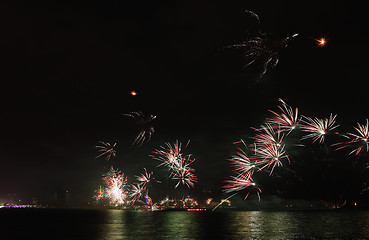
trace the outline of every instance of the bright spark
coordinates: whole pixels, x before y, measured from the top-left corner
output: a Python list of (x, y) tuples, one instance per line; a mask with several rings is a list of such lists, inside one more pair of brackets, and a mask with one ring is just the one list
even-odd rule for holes
[(321, 39), (316, 39), (316, 40), (318, 44), (318, 46), (322, 47), (326, 45), (327, 41), (324, 37), (319, 38)]

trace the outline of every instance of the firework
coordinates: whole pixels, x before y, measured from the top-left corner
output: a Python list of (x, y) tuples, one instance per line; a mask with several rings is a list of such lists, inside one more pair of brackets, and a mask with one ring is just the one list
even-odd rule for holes
[(267, 124), (261, 126), (259, 129), (253, 128), (256, 132), (256, 135), (253, 137), (250, 138), (255, 140), (254, 144), (257, 146), (272, 145), (277, 145), (277, 146), (281, 145), (284, 137), (284, 135), (279, 128), (275, 130), (271, 125), (267, 123)]
[(252, 176), (255, 170), (257, 170), (257, 165), (260, 165), (252, 159), (248, 157), (248, 156), (245, 152), (245, 151), (240, 148), (237, 148), (240, 150), (236, 154), (231, 157), (231, 159), (228, 159), (230, 162), (232, 166), (234, 171), (238, 174), (245, 176), (248, 178)]
[[(231, 159), (228, 159), (231, 163), (233, 170), (236, 174), (236, 176), (231, 176), (232, 180), (228, 180), (224, 181), (226, 183), (222, 187), (224, 192), (228, 193), (235, 192), (236, 193), (249, 187), (255, 186), (252, 177), (255, 171), (259, 171), (258, 166), (264, 163), (254, 158), (249, 158), (245, 151), (240, 148), (237, 149), (239, 150), (236, 154), (232, 155)], [(242, 139), (241, 141), (245, 147), (246, 145)], [(249, 191), (245, 198), (246, 199), (249, 194)], [(212, 209), (215, 210), (219, 205)]]
[(206, 204), (209, 205), (213, 202), (213, 198), (209, 198), (206, 200)]
[(320, 47), (324, 47), (325, 46), (327, 42), (326, 38), (322, 37), (318, 39), (315, 39), (315, 41), (316, 41), (318, 46)]
[(139, 176), (137, 176), (137, 181), (138, 181), (140, 185), (145, 186), (147, 186), (149, 183), (153, 178), (153, 172), (147, 172), (146, 168), (144, 168), (144, 173)]
[(351, 154), (355, 152), (355, 155), (358, 155), (365, 148), (367, 153), (369, 150), (369, 123), (367, 118), (366, 120), (366, 124), (364, 125), (357, 123), (357, 127), (353, 127), (356, 131), (356, 133), (348, 133), (349, 138), (351, 138), (350, 141), (342, 143), (334, 144), (335, 145), (343, 145), (340, 147), (336, 150), (351, 146), (354, 146), (354, 150), (353, 150), (349, 153)]
[(165, 146), (160, 146), (159, 150), (152, 151), (153, 155), (149, 155), (153, 158), (161, 162), (158, 166), (163, 166), (172, 169), (178, 168), (180, 166), (181, 158), (184, 156), (181, 152), (181, 144), (177, 140), (173, 145), (172, 147), (170, 143), (165, 143)]
[(133, 203), (139, 200), (143, 195), (143, 193), (146, 189), (146, 187), (141, 185), (142, 184), (135, 184), (131, 185), (131, 190), (129, 196)]
[(138, 132), (132, 144), (132, 145), (139, 144), (137, 145), (141, 145), (146, 141), (150, 141), (151, 137), (154, 132), (154, 128), (151, 124), (151, 122), (157, 117), (155, 116), (150, 114), (146, 115), (141, 112), (131, 112), (127, 114), (123, 114), (123, 116), (127, 117), (134, 120), (136, 125), (138, 129)]
[(260, 22), (258, 15), (250, 11), (246, 11), (244, 12), (257, 21), (255, 25), (258, 29), (255, 36), (251, 37), (247, 40), (238, 44), (230, 45), (225, 48), (233, 48), (242, 49), (244, 53), (245, 62), (244, 66), (247, 67), (255, 62), (259, 62), (262, 67), (262, 69), (259, 75), (259, 78), (262, 78), (266, 72), (272, 69), (277, 65), (279, 60), (278, 53), (279, 49), (286, 47), (290, 41), (292, 41), (298, 34), (289, 35), (276, 39), (269, 35), (262, 32), (259, 27)]
[(316, 118), (313, 119), (309, 117), (303, 116), (304, 119), (302, 120), (303, 124), (301, 126), (302, 131), (310, 133), (302, 137), (302, 140), (311, 138), (313, 143), (319, 140), (319, 143), (323, 143), (325, 139), (327, 133), (329, 133), (339, 126), (335, 124), (336, 115), (333, 116), (332, 113), (329, 118), (322, 119)]
[(104, 197), (104, 191), (102, 187), (100, 185), (98, 190), (95, 190), (95, 194), (96, 193), (94, 197), (93, 198), (95, 199), (96, 203), (99, 203)]
[[(236, 176), (231, 176), (232, 180), (226, 180), (223, 182), (227, 183), (221, 187), (224, 188), (224, 192), (228, 193), (235, 192), (237, 193), (238, 192), (247, 188), (252, 187), (256, 187), (260, 192), (262, 191), (258, 188), (257, 188), (255, 183), (254, 183), (252, 178), (244, 175), (240, 175)], [(248, 192), (245, 197), (244, 199), (246, 199), (248, 197), (250, 192)]]
[(166, 143), (165, 146), (161, 146), (160, 149), (153, 151), (151, 156), (152, 158), (161, 162), (158, 167), (162, 166), (167, 167), (169, 173), (169, 177), (174, 180), (179, 180), (175, 187), (176, 189), (180, 184), (181, 183), (189, 187), (193, 187), (195, 182), (197, 182), (197, 178), (194, 174), (194, 169), (189, 166), (196, 160), (192, 159), (190, 154), (185, 156), (181, 151), (182, 149), (182, 144), (177, 141), (172, 146), (170, 143)]
[(198, 206), (198, 202), (194, 199), (189, 196), (188, 195), (185, 199), (184, 197), (183, 195), (183, 197), (180, 201), (182, 205), (183, 208), (193, 208)]
[(289, 158), (284, 149), (285, 145), (283, 142), (284, 135), (279, 128), (275, 130), (271, 125), (267, 123), (267, 124), (263, 126), (259, 129), (255, 129), (256, 133), (255, 137), (250, 137), (255, 140), (253, 151), (254, 156), (253, 157), (253, 165), (258, 166), (259, 170), (272, 166), (270, 174), (271, 174), (276, 166), (283, 166), (281, 160), (286, 158), (290, 162)]
[(105, 189), (105, 198), (109, 199), (110, 203), (117, 206), (120, 205), (126, 204), (128, 201), (127, 179), (124, 175), (124, 174), (117, 170), (115, 170), (112, 166), (109, 171), (103, 178), (103, 180), (106, 186)]
[(295, 129), (299, 124), (300, 119), (298, 115), (298, 108), (296, 108), (294, 112), (292, 108), (293, 107), (288, 106), (282, 99), (279, 99), (282, 105), (277, 107), (281, 110), (280, 114), (270, 110), (269, 111), (274, 114), (274, 117), (270, 119), (267, 119), (267, 122), (271, 124), (274, 128), (278, 128), (281, 131), (287, 131), (288, 133)]
[(116, 152), (114, 148), (116, 145), (116, 143), (115, 142), (112, 146), (110, 143), (106, 142), (100, 141), (100, 145), (95, 146), (98, 150), (99, 154), (100, 153), (96, 158), (98, 158), (105, 155), (106, 160), (111, 160), (109, 159), (113, 156), (114, 158), (116, 154)]
[(282, 161), (280, 160), (287, 159), (289, 164), (290, 164), (290, 160), (284, 149), (286, 145), (282, 144), (269, 144), (261, 147), (258, 147), (254, 149), (255, 158), (257, 159), (256, 162), (260, 165), (264, 165), (259, 169), (261, 170), (265, 168), (270, 168), (268, 167), (272, 166), (270, 174), (271, 175), (273, 171), (276, 166), (283, 166)]
[(171, 172), (171, 178), (175, 180), (175, 179), (178, 180), (178, 181), (175, 187), (176, 188), (178, 187), (180, 183), (187, 186), (188, 187), (194, 187), (194, 183), (197, 182), (197, 178), (194, 174), (194, 169), (193, 169), (186, 166), (185, 167), (181, 167)]

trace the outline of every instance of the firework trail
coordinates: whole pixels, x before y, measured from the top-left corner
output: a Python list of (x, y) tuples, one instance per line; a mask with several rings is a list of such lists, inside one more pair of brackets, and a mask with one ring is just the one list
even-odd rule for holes
[(238, 152), (234, 155), (231, 156), (231, 159), (228, 159), (230, 162), (233, 169), (237, 174), (241, 175), (246, 176), (249, 178), (252, 176), (255, 170), (258, 170), (258, 165), (260, 165), (260, 163), (256, 162), (252, 159), (248, 157), (244, 150), (240, 148), (238, 148), (239, 152)]
[(128, 196), (127, 183), (127, 179), (124, 175), (124, 174), (117, 170), (116, 170), (112, 167), (111, 167), (108, 173), (107, 172), (103, 178), (103, 180), (106, 186), (105, 189), (105, 198), (109, 199), (110, 203), (116, 206), (121, 205), (128, 203), (129, 199)]
[(256, 147), (258, 146), (275, 145), (280, 146), (282, 143), (284, 136), (284, 135), (279, 128), (275, 130), (276, 129), (269, 124), (267, 122), (264, 126), (263, 124), (259, 129), (253, 128), (251, 128), (255, 130), (256, 134), (254, 137), (249, 137), (254, 140), (254, 144)]
[(132, 203), (137, 202), (135, 201), (139, 201), (139, 200), (143, 195), (143, 194), (146, 189), (146, 187), (136, 183), (137, 184), (132, 184), (131, 187), (129, 196), (132, 201)]
[(143, 186), (144, 187), (145, 187), (150, 183), (153, 178), (154, 180), (153, 176), (153, 172), (148, 172), (145, 167), (144, 169), (144, 173), (139, 176), (137, 176), (137, 178), (138, 184)]
[(351, 141), (334, 144), (332, 145), (343, 145), (335, 150), (337, 150), (351, 146), (355, 147), (354, 148), (349, 154), (351, 154), (355, 152), (355, 155), (359, 155), (360, 152), (365, 148), (367, 153), (369, 150), (369, 122), (367, 118), (366, 120), (366, 124), (361, 125), (360, 123), (357, 123), (357, 127), (354, 127), (357, 133), (348, 133), (347, 135), (349, 136), (350, 140)]
[(256, 27), (259, 29), (254, 36), (243, 42), (225, 47), (228, 48), (235, 48), (240, 49), (244, 52), (245, 64), (244, 66), (247, 67), (255, 62), (257, 62), (262, 66), (262, 70), (259, 74), (259, 78), (262, 78), (265, 74), (267, 72), (275, 67), (278, 63), (279, 59), (278, 55), (278, 51), (282, 48), (286, 47), (290, 41), (291, 41), (299, 34), (294, 34), (278, 38), (275, 38), (268, 34), (263, 33), (260, 28), (260, 21), (258, 15), (253, 12), (247, 10), (244, 12), (256, 21)]
[(173, 180), (178, 180), (178, 181), (175, 187), (176, 189), (180, 183), (189, 187), (194, 187), (194, 183), (197, 182), (197, 178), (194, 174), (194, 169), (189, 166), (196, 160), (191, 158), (191, 155), (185, 155), (181, 152), (182, 148), (182, 144), (177, 141), (173, 145), (173, 146), (169, 143), (165, 143), (165, 146), (161, 146), (160, 149), (153, 151), (151, 156), (152, 158), (161, 162), (158, 167), (162, 166), (167, 167), (169, 173), (169, 177)]
[(194, 169), (191, 168), (187, 166), (183, 167), (181, 167), (177, 169), (171, 173), (171, 178), (174, 179), (178, 180), (178, 181), (175, 187), (176, 188), (178, 187), (180, 183), (187, 186), (188, 187), (194, 187), (194, 183), (197, 182), (197, 178), (194, 174)]
[[(301, 138), (302, 140), (311, 138), (313, 143), (319, 140), (319, 143), (323, 143), (325, 139), (327, 133), (331, 133), (333, 130), (339, 126), (335, 124), (336, 115), (333, 116), (332, 113), (329, 118), (322, 119), (316, 118), (313, 119), (309, 117), (303, 116), (303, 118), (301, 126), (302, 131), (310, 133)], [(338, 134), (335, 131), (334, 134)]]
[(145, 167), (144, 169), (144, 173), (136, 177), (137, 182), (131, 185), (130, 193), (129, 196), (131, 200), (131, 202), (132, 206), (135, 202), (143, 203), (141, 204), (146, 204), (146, 198), (149, 194), (149, 189), (152, 185), (153, 182), (161, 183), (160, 181), (156, 181), (153, 175), (153, 172), (148, 172)]
[(181, 144), (177, 140), (172, 147), (170, 143), (165, 143), (165, 146), (160, 146), (160, 149), (153, 151), (153, 155), (150, 155), (152, 158), (161, 162), (158, 166), (158, 167), (162, 166), (167, 167), (170, 169), (174, 169), (179, 167), (181, 163), (183, 155), (181, 152)]
[(104, 191), (102, 187), (100, 185), (98, 190), (95, 190), (95, 194), (96, 193), (94, 197), (92, 198), (94, 198), (96, 203), (99, 203), (104, 197)]
[(318, 39), (313, 39), (318, 43), (316, 44), (320, 47), (322, 47), (326, 46), (327, 42), (327, 39), (324, 37), (322, 37)]
[[(252, 128), (255, 132), (254, 136), (250, 137), (253, 141), (249, 148), (242, 139), (241, 141), (246, 148), (248, 148), (251, 154), (248, 155), (245, 151), (238, 147), (238, 152), (232, 156), (229, 160), (235, 174), (235, 176), (231, 176), (231, 180), (226, 180), (224, 186), (222, 186), (224, 192), (229, 193), (234, 192), (238, 192), (251, 187), (255, 187), (255, 184), (253, 180), (253, 175), (258, 172), (266, 169), (270, 169), (269, 175), (272, 175), (275, 168), (283, 165), (284, 160), (291, 164), (289, 157), (285, 150), (285, 145), (283, 142), (285, 135), (285, 131), (289, 133), (299, 125), (298, 109), (294, 110), (281, 99), (278, 100), (283, 104), (279, 107), (282, 112), (281, 114), (271, 111), (275, 117), (267, 119), (267, 123), (259, 128)], [(261, 190), (256, 187), (258, 196)], [(248, 192), (245, 198), (247, 198), (250, 192)]]
[(285, 132), (285, 131), (289, 133), (299, 126), (299, 122), (301, 119), (298, 115), (298, 109), (296, 106), (295, 111), (289, 106), (281, 99), (279, 99), (282, 105), (277, 107), (281, 110), (281, 114), (275, 112), (271, 110), (268, 110), (275, 116), (272, 118), (268, 118), (267, 121), (269, 123), (275, 128), (277, 128), (281, 131)]
[(284, 149), (286, 145), (282, 144), (279, 145), (275, 144), (269, 144), (262, 147), (256, 148), (254, 149), (255, 158), (258, 159), (257, 161), (265, 165), (259, 168), (261, 169), (272, 167), (270, 174), (271, 175), (273, 171), (276, 166), (283, 166), (281, 159), (287, 159), (289, 164), (290, 164), (290, 160)]
[(259, 129), (253, 129), (256, 131), (256, 135), (250, 139), (254, 139), (253, 157), (254, 161), (254, 165), (258, 166), (259, 170), (266, 168), (272, 167), (270, 174), (271, 175), (273, 171), (276, 166), (283, 166), (281, 160), (286, 158), (290, 164), (289, 158), (285, 151), (285, 145), (283, 142), (284, 135), (279, 128), (275, 130), (271, 125), (267, 123), (267, 124), (263, 126)]
[[(230, 162), (234, 172), (236, 173), (236, 176), (229, 177), (233, 180), (224, 180), (225, 185), (222, 186), (224, 192), (229, 193), (234, 192), (238, 193), (238, 192), (250, 187), (254, 187), (256, 185), (253, 181), (252, 177), (255, 171), (259, 171), (260, 169), (264, 163), (254, 158), (250, 158), (245, 151), (240, 148), (238, 148), (239, 151), (235, 154), (230, 157), (232, 158), (227, 160)], [(241, 141), (245, 147), (247, 147), (243, 140)], [(245, 197), (246, 200), (250, 192), (248, 192)], [(213, 209), (214, 211), (218, 206)], [(256, 189), (260, 190), (259, 188)]]
[[(231, 176), (232, 180), (225, 180), (226, 185), (225, 185), (221, 187), (225, 189), (224, 191), (227, 193), (236, 192), (238, 192), (251, 186), (255, 186), (256, 185), (251, 177), (251, 176), (240, 175), (236, 176), (237, 177)], [(245, 198), (246, 199), (249, 194), (248, 192)]]
[(137, 144), (141, 146), (145, 141), (150, 141), (151, 137), (154, 132), (154, 128), (151, 124), (151, 122), (157, 117), (151, 114), (146, 115), (141, 112), (131, 112), (127, 114), (123, 114), (123, 116), (127, 117), (134, 120), (136, 125), (138, 129), (138, 132), (132, 144), (133, 145)]
[(105, 155), (106, 160), (108, 160), (109, 161), (112, 156), (114, 157), (116, 156), (116, 152), (114, 148), (116, 145), (116, 143), (115, 142), (112, 146), (110, 143), (106, 142), (100, 141), (100, 145), (95, 146), (98, 150), (99, 154), (100, 153), (96, 158), (98, 158)]

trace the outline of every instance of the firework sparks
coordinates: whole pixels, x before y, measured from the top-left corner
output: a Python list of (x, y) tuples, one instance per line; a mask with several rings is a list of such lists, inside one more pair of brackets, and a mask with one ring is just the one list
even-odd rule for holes
[[(223, 182), (227, 183), (221, 187), (224, 188), (224, 192), (229, 193), (234, 192), (238, 193), (238, 192), (250, 187), (256, 187), (256, 188), (260, 193), (261, 191), (256, 185), (251, 177), (248, 177), (244, 175), (240, 175), (236, 176), (231, 176), (232, 180), (226, 180)], [(249, 196), (250, 192), (248, 192), (245, 197), (244, 199), (245, 199)]]
[(287, 159), (290, 164), (290, 160), (284, 149), (286, 145), (282, 144), (278, 144), (280, 145), (274, 144), (269, 144), (267, 145), (262, 146), (264, 147), (259, 147), (254, 150), (256, 158), (259, 163), (260, 164), (264, 164), (264, 166), (260, 167), (260, 170), (266, 167), (269, 168), (271, 165), (272, 167), (270, 174), (271, 175), (273, 171), (276, 166), (283, 166), (281, 159)]
[(152, 158), (161, 162), (162, 163), (157, 166), (163, 166), (171, 168), (169, 169), (174, 169), (179, 167), (180, 166), (181, 158), (184, 156), (181, 152), (181, 144), (177, 140), (172, 147), (170, 143), (165, 143), (166, 147), (162, 146), (161, 145), (159, 150), (152, 151), (153, 155), (150, 155)]
[(96, 193), (94, 197), (93, 198), (95, 199), (96, 203), (99, 203), (104, 197), (104, 191), (102, 187), (100, 185), (98, 190), (95, 190), (95, 194)]
[(354, 146), (354, 150), (353, 150), (349, 153), (351, 154), (355, 152), (355, 155), (358, 155), (365, 148), (367, 153), (369, 150), (369, 122), (367, 118), (366, 120), (366, 124), (361, 125), (360, 123), (357, 123), (357, 127), (353, 127), (356, 131), (356, 133), (348, 133), (348, 135), (351, 139), (350, 141), (342, 143), (334, 144), (335, 145), (343, 145), (340, 147), (336, 150), (351, 146)]
[(145, 186), (147, 186), (149, 183), (153, 178), (153, 172), (148, 172), (145, 167), (144, 169), (144, 173), (139, 176), (137, 176), (137, 181), (138, 181), (140, 185)]
[(332, 113), (329, 118), (322, 119), (316, 118), (313, 119), (309, 117), (303, 116), (305, 118), (302, 120), (303, 124), (301, 126), (302, 131), (310, 133), (302, 137), (302, 140), (311, 138), (313, 143), (319, 140), (319, 143), (323, 143), (325, 139), (327, 133), (329, 133), (339, 126), (335, 124), (336, 115), (333, 116)]
[(162, 146), (157, 150), (153, 151), (151, 156), (152, 158), (161, 162), (158, 167), (162, 166), (167, 167), (170, 173), (169, 177), (174, 180), (179, 180), (175, 187), (176, 189), (180, 184), (181, 183), (189, 187), (194, 187), (194, 183), (197, 182), (197, 178), (194, 174), (194, 169), (189, 166), (196, 160), (191, 158), (191, 155), (184, 156), (181, 152), (181, 148), (182, 144), (177, 141), (173, 145), (173, 146), (169, 143), (165, 143), (166, 147)]
[(231, 159), (228, 159), (230, 162), (235, 172), (241, 175), (245, 176), (249, 177), (248, 178), (252, 176), (254, 172), (257, 168), (258, 163), (257, 163), (248, 157), (247, 155), (242, 149), (238, 148), (240, 150), (236, 154), (231, 157)]
[(106, 186), (105, 191), (105, 198), (109, 199), (110, 203), (116, 206), (122, 205), (127, 203), (128, 201), (127, 180), (123, 173), (111, 167), (109, 171), (103, 178), (104, 182)]
[(253, 128), (256, 132), (256, 136), (250, 138), (255, 140), (254, 144), (257, 146), (271, 145), (275, 145), (280, 146), (282, 143), (284, 136), (284, 135), (278, 127), (277, 131), (275, 131), (273, 127), (270, 124), (266, 123), (268, 124), (262, 125), (260, 129)]
[(282, 99), (279, 99), (282, 105), (277, 107), (281, 110), (280, 114), (270, 110), (269, 111), (274, 114), (274, 117), (270, 119), (267, 119), (267, 122), (271, 124), (275, 128), (281, 129), (279, 130), (281, 131), (287, 131), (288, 133), (294, 130), (299, 124), (300, 119), (298, 115), (298, 108), (296, 108), (294, 112), (292, 108), (293, 107), (288, 106)]
[(320, 47), (324, 47), (325, 46), (327, 42), (326, 38), (322, 37), (318, 39), (315, 39), (315, 41), (316, 41), (318, 46)]
[(106, 142), (100, 141), (100, 145), (95, 146), (98, 150), (101, 153), (95, 158), (98, 158), (105, 155), (106, 160), (108, 160), (109, 161), (112, 156), (115, 157), (116, 153), (115, 149), (113, 148), (117, 145), (116, 144), (115, 142), (112, 146), (110, 143)]
[(259, 170), (263, 169), (263, 168), (272, 166), (270, 174), (271, 174), (276, 166), (283, 166), (281, 160), (286, 158), (290, 164), (289, 158), (284, 149), (285, 145), (283, 142), (284, 135), (279, 128), (275, 130), (269, 123), (259, 129), (255, 129), (256, 133), (255, 137), (251, 137), (254, 141), (254, 158), (253, 165), (259, 166)]
[(177, 169), (171, 173), (172, 179), (177, 179), (178, 181), (175, 187), (176, 188), (178, 187), (180, 183), (187, 186), (188, 187), (194, 187), (194, 183), (197, 182), (197, 178), (194, 174), (194, 169), (187, 167), (189, 166), (185, 166)]
[(123, 116), (125, 116), (134, 120), (138, 129), (138, 132), (132, 144), (132, 145), (139, 144), (137, 145), (141, 145), (146, 141), (150, 141), (151, 137), (154, 132), (154, 128), (151, 124), (151, 122), (157, 117), (151, 114), (146, 115), (141, 112), (132, 112), (127, 114), (123, 114)]
[[(245, 151), (240, 148), (238, 148), (239, 151), (234, 155), (232, 155), (231, 159), (228, 159), (231, 163), (233, 170), (236, 174), (236, 176), (231, 176), (231, 180), (225, 180), (225, 185), (222, 186), (224, 192), (228, 193), (235, 192), (236, 193), (249, 187), (255, 186), (252, 177), (255, 171), (261, 170), (257, 167), (264, 163), (254, 158), (249, 158)], [(241, 141), (245, 147), (246, 145), (242, 139)], [(248, 192), (244, 199), (246, 199), (250, 192)], [(218, 206), (213, 209), (214, 211)]]
[(225, 48), (236, 48), (244, 50), (245, 63), (245, 67), (247, 67), (255, 62), (259, 62), (262, 67), (262, 69), (259, 74), (259, 78), (262, 78), (266, 72), (274, 68), (278, 63), (279, 59), (278, 55), (278, 51), (282, 48), (286, 47), (290, 41), (292, 41), (298, 34), (289, 35), (281, 38), (276, 38), (276, 39), (269, 35), (262, 32), (259, 27), (259, 23), (260, 23), (258, 15), (250, 11), (244, 11), (251, 17), (256, 20), (256, 26), (259, 30), (257, 31), (256, 36), (252, 37), (245, 41), (238, 44), (231, 45)]
[(131, 190), (129, 196), (133, 202), (133, 203), (139, 200), (143, 195), (143, 193), (146, 189), (146, 187), (141, 185), (142, 184), (134, 184), (132, 185), (131, 186)]

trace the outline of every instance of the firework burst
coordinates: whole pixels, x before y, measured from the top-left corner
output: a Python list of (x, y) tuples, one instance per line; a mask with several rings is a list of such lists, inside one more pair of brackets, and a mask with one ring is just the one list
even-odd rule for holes
[(300, 119), (298, 115), (298, 108), (295, 108), (295, 111), (289, 106), (281, 99), (278, 100), (281, 102), (281, 106), (277, 106), (281, 111), (281, 113), (278, 113), (271, 110), (268, 110), (275, 116), (272, 118), (267, 119), (267, 122), (271, 124), (274, 128), (278, 128), (281, 131), (286, 131), (289, 133), (295, 129), (299, 124)]
[(249, 158), (245, 151), (240, 148), (238, 148), (239, 150), (240, 151), (230, 157), (232, 158), (227, 160), (231, 161), (230, 162), (233, 169), (237, 174), (245, 176), (248, 178), (252, 176), (255, 170), (258, 170), (257, 165), (260, 165), (256, 162), (252, 160), (254, 159)]
[(330, 133), (338, 134), (335, 132), (331, 132), (340, 125), (335, 124), (337, 114), (336, 116), (331, 114), (329, 118), (322, 119), (316, 118), (313, 119), (309, 117), (303, 116), (303, 121), (302, 119), (303, 124), (301, 126), (302, 131), (310, 133), (301, 138), (302, 140), (311, 138), (313, 143), (317, 141), (319, 141), (319, 143), (323, 143), (327, 134)]
[(153, 151), (153, 155), (150, 155), (152, 158), (161, 162), (158, 166), (158, 167), (162, 166), (167, 167), (170, 169), (174, 169), (179, 167), (180, 166), (183, 155), (181, 152), (181, 145), (182, 144), (177, 141), (173, 144), (173, 146), (169, 143), (165, 143), (165, 146), (160, 146), (160, 149)]
[(259, 74), (259, 78), (262, 78), (266, 72), (274, 68), (278, 63), (279, 59), (278, 55), (278, 51), (282, 48), (286, 47), (290, 41), (291, 41), (299, 34), (290, 35), (278, 38), (273, 37), (269, 34), (263, 33), (260, 28), (260, 21), (258, 15), (253, 12), (246, 10), (245, 13), (249, 16), (255, 20), (257, 30), (256, 35), (243, 42), (225, 47), (228, 48), (233, 48), (242, 49), (244, 53), (245, 62), (244, 66), (247, 67), (257, 61), (262, 67), (262, 68)]
[(194, 174), (194, 169), (190, 168), (188, 165), (191, 163), (188, 163), (195, 160), (185, 160), (182, 162), (188, 162), (184, 164), (184, 166), (177, 168), (173, 171), (171, 173), (171, 178), (178, 181), (175, 187), (176, 188), (178, 187), (180, 183), (187, 186), (188, 187), (194, 187), (194, 183), (197, 182), (197, 178)]
[[(232, 180), (225, 180), (226, 185), (223, 185), (222, 188), (224, 188), (226, 193), (237, 192), (245, 189), (251, 186), (255, 186), (256, 184), (254, 183), (252, 178), (244, 175), (239, 175), (237, 176), (231, 176)], [(247, 193), (246, 198), (248, 195)]]
[(108, 160), (109, 161), (112, 156), (114, 157), (116, 156), (116, 152), (114, 148), (116, 145), (116, 143), (115, 142), (112, 146), (110, 143), (106, 142), (100, 141), (100, 145), (95, 146), (98, 150), (99, 154), (100, 153), (96, 158), (98, 158), (105, 155), (106, 160)]
[(151, 124), (151, 123), (155, 118), (156, 120), (156, 116), (149, 114), (145, 115), (144, 113), (140, 112), (131, 112), (127, 114), (123, 114), (123, 116), (127, 117), (134, 120), (136, 125), (138, 129), (138, 132), (132, 144), (132, 145), (139, 144), (137, 145), (141, 145), (146, 141), (150, 141), (151, 137), (154, 132), (154, 128)]
[(271, 126), (271, 125), (267, 123), (267, 124), (261, 126), (259, 129), (253, 128), (256, 132), (256, 134), (253, 138), (252, 136), (251, 139), (254, 139), (254, 145), (256, 146), (275, 145), (280, 146), (282, 143), (284, 136), (284, 135), (280, 129), (281, 128), (276, 129)]
[(133, 184), (132, 183), (130, 192), (129, 196), (132, 201), (132, 203), (136, 202), (137, 200), (138, 202), (141, 197), (142, 197), (144, 192), (145, 192), (146, 188), (146, 187), (136, 183), (137, 184)]
[(137, 178), (138, 184), (139, 184), (145, 187), (146, 186), (150, 183), (153, 178), (154, 180), (153, 173), (154, 172), (148, 172), (145, 167), (144, 169), (144, 173), (139, 176), (137, 176)]
[(105, 198), (109, 199), (110, 203), (116, 206), (120, 206), (127, 203), (129, 201), (128, 196), (127, 183), (127, 179), (124, 175), (124, 174), (117, 170), (115, 170), (112, 166), (109, 171), (103, 178), (103, 180), (106, 186), (105, 189), (105, 195), (104, 193)]
[(152, 158), (161, 162), (158, 167), (162, 166), (167, 167), (169, 173), (169, 177), (174, 180), (179, 180), (175, 187), (176, 189), (180, 184), (181, 183), (189, 187), (194, 187), (194, 183), (197, 182), (197, 178), (194, 174), (194, 169), (189, 166), (195, 161), (190, 154), (185, 156), (181, 151), (182, 149), (182, 145), (180, 142), (176, 141), (173, 145), (173, 147), (170, 143), (166, 143), (165, 146), (161, 146), (160, 149), (153, 151), (151, 156)]
[(360, 123), (357, 123), (357, 127), (353, 127), (356, 131), (356, 133), (348, 133), (348, 135), (350, 139), (350, 141), (336, 144), (334, 145), (342, 145), (336, 150), (351, 146), (354, 146), (354, 150), (351, 151), (350, 154), (355, 153), (355, 155), (359, 155), (360, 152), (365, 148), (367, 153), (369, 150), (369, 122), (367, 118), (366, 120), (366, 124), (361, 125)]
[(254, 149), (255, 158), (257, 159), (256, 161), (259, 165), (263, 165), (260, 169), (260, 170), (271, 167), (270, 176), (276, 166), (283, 166), (282, 161), (283, 159), (287, 159), (289, 164), (290, 164), (290, 160), (287, 154), (284, 149), (286, 145), (282, 144), (269, 144)]
[(320, 37), (322, 38), (316, 39), (314, 40), (316, 41), (318, 46), (321, 47), (327, 46), (326, 45), (327, 43), (327, 39), (324, 37)]
[(104, 191), (102, 187), (100, 185), (98, 190), (95, 190), (95, 194), (93, 198), (94, 198), (96, 203), (99, 203), (104, 197)]

